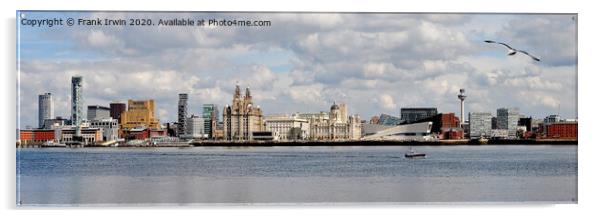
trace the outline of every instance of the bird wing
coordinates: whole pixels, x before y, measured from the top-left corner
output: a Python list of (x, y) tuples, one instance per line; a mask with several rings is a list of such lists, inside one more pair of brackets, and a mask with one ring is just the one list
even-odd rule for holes
[(494, 43), (502, 45), (506, 47), (511, 50), (515, 50), (515, 49), (508, 45), (504, 43), (500, 42), (498, 42), (490, 40), (485, 40), (486, 43)]
[(532, 55), (525, 51), (521, 50), (517, 50), (517, 51), (529, 56), (530, 57), (534, 60), (539, 61), (540, 61), (540, 59)]

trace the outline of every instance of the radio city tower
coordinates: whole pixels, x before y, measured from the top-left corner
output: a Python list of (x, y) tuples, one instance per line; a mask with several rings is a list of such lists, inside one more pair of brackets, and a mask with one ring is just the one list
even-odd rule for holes
[(461, 102), (460, 109), (460, 124), (464, 124), (465, 121), (464, 116), (464, 100), (465, 100), (467, 96), (465, 94), (465, 89), (460, 89), (460, 94), (458, 96), (458, 100), (459, 98)]

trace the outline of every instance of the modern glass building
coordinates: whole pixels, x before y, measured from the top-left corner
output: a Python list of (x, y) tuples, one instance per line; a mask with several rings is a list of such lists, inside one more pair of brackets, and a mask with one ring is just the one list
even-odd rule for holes
[(204, 123), (204, 130), (205, 138), (214, 138), (214, 134), (215, 135), (213, 131), (216, 127), (216, 125), (218, 121), (219, 116), (219, 112), (218, 108), (216, 104), (203, 104), (202, 116)]
[(418, 120), (419, 120), (437, 115), (437, 108), (401, 108), (400, 111), (400, 119), (405, 123), (412, 123)]

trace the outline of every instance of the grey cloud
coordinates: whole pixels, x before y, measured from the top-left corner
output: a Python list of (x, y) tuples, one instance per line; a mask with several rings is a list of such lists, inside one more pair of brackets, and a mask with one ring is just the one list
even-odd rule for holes
[(542, 64), (555, 66), (572, 65), (576, 64), (577, 28), (576, 21), (572, 19), (573, 15), (568, 14), (566, 15), (550, 15), (546, 16), (528, 15), (519, 16), (505, 25), (503, 29), (498, 33), (501, 40), (505, 40), (518, 48), (526, 50), (538, 56), (543, 60)]

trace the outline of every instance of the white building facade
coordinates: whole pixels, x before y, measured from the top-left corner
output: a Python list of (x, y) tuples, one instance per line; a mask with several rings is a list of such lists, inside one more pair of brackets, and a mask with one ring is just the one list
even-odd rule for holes
[(432, 122), (423, 122), (419, 123), (415, 123), (402, 125), (393, 126), (389, 126), (386, 129), (378, 130), (363, 137), (362, 140), (383, 140), (406, 141), (427, 141), (436, 140), (435, 136), (431, 134)]
[(105, 141), (114, 141), (118, 140), (118, 135), (119, 127), (118, 122), (116, 119), (108, 118), (109, 119), (94, 120), (90, 121), (90, 127), (93, 128), (97, 128), (101, 130), (102, 132), (102, 140)]
[(253, 104), (252, 97), (249, 87), (246, 88), (244, 96), (241, 93), (240, 87), (236, 85), (233, 97), (232, 105), (225, 105), (223, 112), (224, 134), (224, 140), (236, 141), (252, 140), (251, 136), (253, 132), (260, 132), (264, 131), (263, 113), (260, 107)]
[(265, 126), (266, 131), (272, 132), (277, 140), (282, 141), (307, 140), (309, 138), (310, 126), (308, 120), (299, 118), (294, 115), (293, 116), (285, 115), (269, 115), (264, 118)]

